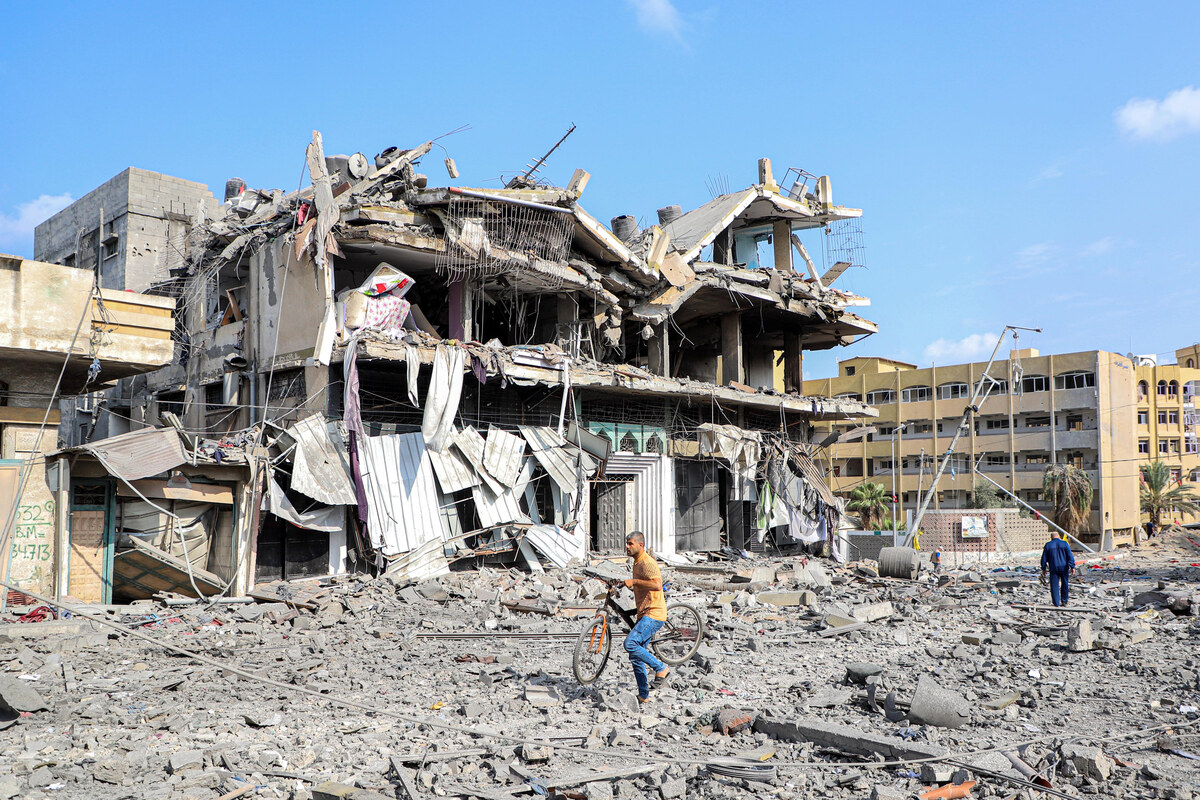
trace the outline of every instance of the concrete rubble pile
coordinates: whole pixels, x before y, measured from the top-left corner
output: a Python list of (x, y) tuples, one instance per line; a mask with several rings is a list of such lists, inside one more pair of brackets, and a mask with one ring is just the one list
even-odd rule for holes
[(576, 636), (606, 591), (603, 582), (583, 576), (579, 561), (538, 574), (484, 567), (424, 581), (360, 576), (256, 587), (255, 596), (204, 605), (179, 598), (106, 607), (107, 625), (79, 616), (0, 625), (0, 737), (4, 754), (0, 798), (236, 798), (522, 797), (537, 794), (576, 798), (781, 797), (884, 798), (1075, 796), (1189, 799), (1200, 787), (1196, 725), (1200, 724), (1200, 668), (1194, 655), (1200, 605), (1180, 602), (1200, 575), (1189, 553), (1161, 549), (1148, 556), (1088, 561), (1067, 609), (1047, 609), (1035, 565), (1019, 562), (903, 580), (880, 578), (872, 561), (838, 565), (799, 558), (756, 558), (663, 567), (672, 597), (704, 609), (708, 635), (698, 654), (640, 706), (618, 639), (607, 671), (589, 688), (575, 682), (570, 664)]

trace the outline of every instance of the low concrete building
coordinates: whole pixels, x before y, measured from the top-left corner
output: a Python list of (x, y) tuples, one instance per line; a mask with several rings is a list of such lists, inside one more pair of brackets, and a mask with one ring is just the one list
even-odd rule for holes
[(43, 594), (61, 586), (70, 560), (66, 541), (66, 500), (70, 485), (68, 461), (64, 459), (47, 460), (47, 455), (58, 451), (59, 397), (160, 368), (171, 361), (174, 299), (93, 287), (93, 272), (0, 254), (0, 520), (11, 541), (7, 563), (0, 566), (11, 582)]

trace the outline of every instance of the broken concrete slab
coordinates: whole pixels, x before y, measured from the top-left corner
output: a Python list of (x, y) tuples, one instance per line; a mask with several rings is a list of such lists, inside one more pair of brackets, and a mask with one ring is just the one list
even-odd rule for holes
[(970, 720), (970, 705), (961, 694), (945, 688), (927, 675), (921, 675), (909, 708), (908, 717), (912, 722), (950, 728), (960, 728)]
[(31, 686), (29, 681), (22, 680), (5, 676), (0, 676), (0, 711), (7, 711), (18, 714), (45, 710), (49, 708), (42, 696)]
[(836, 750), (853, 755), (866, 756), (879, 755), (889, 759), (905, 759), (934, 758), (942, 756), (947, 752), (943, 749), (932, 745), (922, 745), (896, 737), (879, 736), (854, 727), (804, 717), (788, 720), (774, 719), (759, 714), (754, 723), (754, 730), (780, 740), (795, 742), (812, 742), (818, 746)]
[(1092, 650), (1095, 645), (1096, 638), (1092, 631), (1091, 620), (1084, 619), (1071, 624), (1067, 632), (1067, 647), (1070, 652), (1084, 652)]
[(893, 605), (890, 601), (883, 601), (883, 602), (860, 605), (855, 607), (852, 611), (853, 617), (860, 622), (873, 622), (891, 617), (895, 612)]

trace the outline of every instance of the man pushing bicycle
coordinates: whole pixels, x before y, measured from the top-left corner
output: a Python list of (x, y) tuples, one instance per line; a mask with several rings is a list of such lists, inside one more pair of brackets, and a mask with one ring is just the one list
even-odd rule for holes
[[(670, 673), (669, 667), (655, 656), (647, 646), (654, 635), (663, 625), (667, 618), (667, 608), (660, 570), (655, 559), (645, 550), (645, 539), (643, 533), (634, 531), (627, 536), (625, 546), (627, 555), (634, 559), (632, 569), (633, 578), (622, 581), (625, 587), (632, 589), (635, 597), (637, 621), (624, 641), (624, 647), (631, 660), (638, 688), (638, 698), (641, 703), (648, 702), (650, 689), (660, 687), (667, 679)], [(652, 685), (648, 680), (647, 667), (656, 673)]]

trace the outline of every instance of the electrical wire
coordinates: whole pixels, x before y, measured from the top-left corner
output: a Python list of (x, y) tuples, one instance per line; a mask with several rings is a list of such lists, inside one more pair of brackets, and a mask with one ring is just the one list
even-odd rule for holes
[[(9, 545), (21, 499), (34, 464), (39, 458), (44, 461), (45, 456), (42, 452), (42, 442), (50, 414), (53, 408), (74, 349), (85, 320), (91, 315), (91, 301), (99, 295), (97, 282), (98, 276), (93, 274), (93, 283), (65, 356), (36, 436), (28, 456), (20, 469), (11, 507), (3, 529), (0, 533), (0, 551), (5, 553), (3, 576), (6, 583), (10, 576), (13, 549)], [(0, 599), (0, 613), (6, 609), (8, 597), (6, 592)]]

